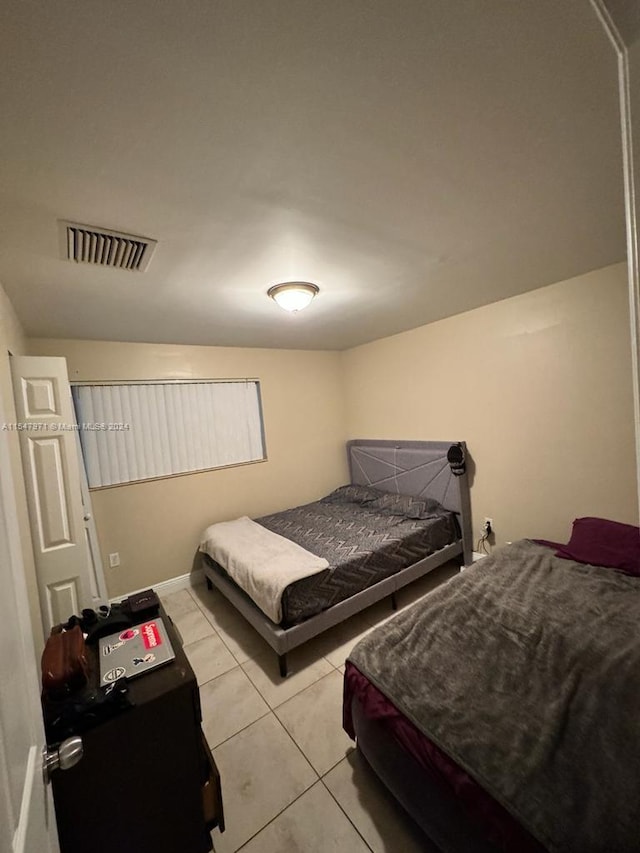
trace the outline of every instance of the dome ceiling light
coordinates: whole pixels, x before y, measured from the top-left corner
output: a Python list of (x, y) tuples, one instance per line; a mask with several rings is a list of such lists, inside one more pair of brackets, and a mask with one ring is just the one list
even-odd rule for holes
[(307, 282), (285, 282), (271, 287), (267, 293), (280, 307), (287, 311), (295, 313), (307, 307), (319, 292), (319, 288), (314, 284)]

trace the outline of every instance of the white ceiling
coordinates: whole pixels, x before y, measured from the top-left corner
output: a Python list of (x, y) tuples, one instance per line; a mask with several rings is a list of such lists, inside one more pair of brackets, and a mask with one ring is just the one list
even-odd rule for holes
[[(29, 335), (222, 345), (343, 349), (623, 260), (625, 255), (623, 195), (615, 57), (588, 0), (367, 0), (82, 0), (11, 0), (3, 5), (0, 89), (0, 279)], [(130, 273), (61, 261), (56, 220), (67, 219), (154, 238), (160, 241), (148, 273)], [(265, 296), (270, 285), (293, 278), (318, 283), (322, 293), (304, 314), (287, 315)]]

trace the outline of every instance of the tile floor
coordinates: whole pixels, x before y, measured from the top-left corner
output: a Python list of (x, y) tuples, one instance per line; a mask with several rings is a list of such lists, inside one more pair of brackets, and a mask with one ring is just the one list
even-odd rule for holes
[[(342, 677), (345, 659), (356, 642), (392, 614), (388, 601), (378, 603), (289, 654), (289, 677), (281, 679), (275, 653), (220, 594), (202, 585), (163, 597), (163, 602), (183, 637), (185, 649), (200, 685), (203, 728), (221, 775), (227, 830), (222, 834), (215, 830), (212, 835), (216, 853), (325, 853), (414, 853), (434, 849), (362, 760), (341, 726)], [(446, 565), (398, 593), (399, 607), (406, 607), (457, 572), (456, 565)]]

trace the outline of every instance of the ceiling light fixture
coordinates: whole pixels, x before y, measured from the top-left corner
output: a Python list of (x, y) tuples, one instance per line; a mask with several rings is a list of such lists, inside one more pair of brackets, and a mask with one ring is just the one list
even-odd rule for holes
[(307, 282), (286, 282), (271, 287), (267, 293), (281, 308), (290, 312), (297, 312), (307, 307), (319, 292), (319, 288), (314, 284)]

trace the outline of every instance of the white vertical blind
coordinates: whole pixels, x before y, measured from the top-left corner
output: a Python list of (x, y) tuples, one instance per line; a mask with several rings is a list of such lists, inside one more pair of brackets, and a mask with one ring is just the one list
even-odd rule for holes
[(94, 488), (261, 460), (265, 459), (265, 452), (259, 382), (255, 380), (232, 381), (164, 382), (109, 384), (75, 384), (72, 389), (89, 487)]

